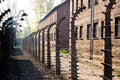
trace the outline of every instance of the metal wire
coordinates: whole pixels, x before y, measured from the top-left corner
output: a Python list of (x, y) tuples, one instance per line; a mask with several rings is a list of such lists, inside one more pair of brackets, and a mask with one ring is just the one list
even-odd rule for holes
[[(100, 65), (101, 61), (100, 60), (98, 64), (97, 60), (96, 63), (94, 60), (93, 62), (85, 58), (90, 55), (86, 54), (87, 55), (83, 58), (80, 58), (78, 55), (80, 54), (78, 53), (77, 52), (77, 56), (72, 55), (70, 51), (69, 54), (70, 58), (69, 56), (69, 58), (65, 58), (64, 56), (60, 56), (60, 63), (61, 73), (63, 74), (68, 72), (69, 75), (69, 73), (72, 74), (70, 73), (71, 69), (72, 69), (77, 70), (78, 74), (78, 77), (82, 76), (80, 75), (84, 76), (82, 75), (86, 76), (93, 77), (93, 79), (97, 79), (96, 78), (98, 79), (102, 74), (103, 73), (99, 74), (95, 72), (98, 72), (95, 70), (102, 70), (100, 71), (104, 70), (101, 68), (103, 68), (101, 64)], [(60, 47), (64, 45), (57, 45), (55, 44), (57, 43), (53, 43), (50, 45), (51, 53), (52, 53), (51, 56), (51, 65), (54, 67), (56, 67), (55, 63), (56, 63), (55, 59), (56, 60), (55, 56), (56, 58), (55, 51), (55, 47), (57, 47), (55, 46)], [(77, 61), (77, 69), (73, 68), (73, 67), (71, 68), (71, 63), (70, 65), (71, 59), (71, 57), (75, 58)], [(98, 35), (95, 37), (98, 37), (98, 39), (101, 38), (107, 39), (112, 38), (110, 39), (114, 40), (113, 37), (114, 36), (102, 37), (97, 36), (101, 34), (96, 33), (93, 33), (93, 35)], [(107, 49), (103, 51), (107, 51), (114, 52), (117, 46), (119, 47), (120, 45), (118, 44), (113, 44), (114, 50), (113, 49), (111, 50)], [(79, 33), (77, 31), (77, 36), (78, 40), (77, 41), (76, 39), (76, 44), (78, 44), (83, 41), (85, 40), (80, 40), (78, 37)], [(76, 51), (80, 51), (83, 52), (82, 50), (86, 49), (81, 47), (83, 46), (78, 47), (80, 46), (78, 46)], [(94, 44), (94, 46), (104, 47), (104, 43), (100, 44)], [(94, 51), (95, 50), (101, 51), (101, 49), (95, 47)], [(45, 61), (46, 63), (46, 59), (47, 55), (45, 51), (45, 53)], [(75, 78), (77, 73), (72, 72), (73, 74), (74, 77), (75, 75)], [(113, 66), (106, 63), (103, 64), (106, 65), (111, 66)], [(106, 79), (107, 80), (111, 80), (107, 78), (108, 77), (102, 77)], [(84, 56), (84, 53), (87, 53), (89, 52), (85, 51), (87, 52), (83, 51), (85, 52), (81, 54), (83, 54)], [(44, 44), (44, 45), (46, 49), (47, 44)], [(87, 17), (90, 15), (86, 15), (83, 17)], [(72, 48), (74, 48), (74, 46), (69, 46)], [(117, 57), (118, 54), (113, 55)], [(111, 11), (111, 9), (109, 10), (104, 10), (107, 11)], [(84, 32), (87, 30), (81, 30)], [(114, 70), (119, 70), (119, 68), (118, 68)], [(70, 30), (70, 32), (73, 31), (75, 30)], [(100, 33), (103, 34), (105, 33), (103, 32)], [(94, 58), (99, 58), (95, 56)], [(115, 24), (116, 27), (118, 24)], [(110, 25), (105, 25), (108, 26), (112, 26)], [(65, 69), (65, 68), (69, 68), (70, 69)], [(113, 2), (115, 1), (111, 1), (111, 3)], [(101, 6), (99, 7), (103, 7), (105, 6)], [(81, 42), (77, 42), (79, 40)], [(74, 62), (73, 60), (73, 64), (75, 64)], [(65, 24), (66, 25), (61, 25), (63, 26), (67, 25)], [(86, 36), (89, 35), (88, 33)], [(76, 34), (74, 37), (75, 39)], [(71, 36), (70, 40), (72, 38)], [(101, 56), (100, 59), (102, 59)], [(41, 38), (43, 37), (42, 35)], [(90, 48), (85, 48), (88, 49)], [(113, 59), (116, 60), (118, 59)], [(60, 69), (55, 69), (58, 70)], [(94, 27), (93, 29), (95, 29)], [(81, 56), (83, 56), (81, 55), (79, 55)], [(46, 42), (46, 39), (45, 40)], [(90, 72), (87, 72), (88, 71)]]

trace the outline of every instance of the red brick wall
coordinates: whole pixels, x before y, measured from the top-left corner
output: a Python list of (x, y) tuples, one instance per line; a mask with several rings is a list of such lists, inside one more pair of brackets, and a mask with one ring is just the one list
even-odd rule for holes
[[(61, 45), (63, 45), (60, 47), (64, 48), (68, 48), (69, 42), (69, 25), (70, 19), (69, 21), (70, 17), (69, 19), (70, 15), (70, 5), (69, 1), (66, 1), (62, 4), (61, 4), (53, 9), (48, 15), (47, 14), (45, 18), (42, 18), (44, 19), (40, 21), (40, 29), (45, 27), (55, 22), (58, 22), (56, 23), (58, 24), (53, 26), (56, 27), (57, 26), (59, 30), (59, 34), (60, 40), (59, 38), (60, 44)], [(54, 28), (50, 30), (50, 34), (53, 36), (56, 36), (54, 34), (56, 30), (55, 31), (56, 28)], [(60, 21), (63, 17), (64, 17), (64, 20)]]
[[(86, 9), (81, 12), (78, 16), (75, 21), (75, 26), (77, 26), (78, 28), (78, 39), (76, 45), (77, 43), (77, 50), (78, 54), (82, 53), (83, 55), (84, 53), (88, 55), (89, 54), (90, 44), (90, 40), (87, 39), (87, 25), (90, 24), (90, 8), (88, 8), (88, 3), (87, 1), (89, 0), (83, 0), (83, 3), (86, 7)], [(93, 43), (94, 47), (94, 54), (100, 54), (102, 53), (101, 50), (102, 49), (104, 48), (104, 41), (101, 36), (101, 22), (105, 20), (105, 15), (101, 13), (106, 11), (106, 7), (103, 5), (107, 5), (109, 2), (109, 0), (104, 1), (100, 0), (98, 0), (98, 5), (95, 5), (94, 8), (94, 22), (98, 22), (98, 27), (97, 32), (98, 36), (97, 34), (97, 39), (94, 40), (94, 45)], [(115, 17), (116, 17), (120, 16), (120, 2), (119, 0), (115, 0), (117, 1), (117, 4), (113, 6), (114, 10), (113, 8), (111, 14), (111, 19), (113, 19), (113, 21), (111, 21), (111, 25), (112, 31), (113, 32), (112, 35), (112, 44), (117, 45), (117, 44), (120, 45), (120, 44), (117, 43), (120, 43), (120, 39), (115, 39)], [(83, 26), (83, 35), (82, 33), (83, 37), (82, 38), (84, 39), (80, 40), (82, 39), (79, 39), (79, 27), (81, 26)], [(113, 49), (113, 51), (115, 51), (114, 49), (119, 47), (114, 46)], [(82, 0), (78, 0), (80, 1)], [(74, 10), (76, 10), (75, 8)]]
[(64, 3), (58, 8), (57, 13), (57, 20), (60, 21), (60, 18), (61, 20), (64, 16), (65, 18), (65, 20), (61, 21), (62, 22), (58, 22), (59, 36), (60, 40), (59, 38), (60, 44), (61, 46), (62, 44), (62, 47), (68, 48), (69, 42), (69, 27), (70, 17), (69, 19), (70, 15), (70, 2), (68, 1)]

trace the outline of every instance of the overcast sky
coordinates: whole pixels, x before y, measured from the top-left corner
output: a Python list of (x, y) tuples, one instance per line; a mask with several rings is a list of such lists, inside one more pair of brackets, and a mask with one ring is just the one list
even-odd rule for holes
[[(32, 19), (33, 16), (37, 16), (36, 15), (34, 11), (33, 12), (34, 8), (32, 4), (32, 1), (30, 0), (9, 0), (9, 4), (10, 2), (12, 5), (12, 7), (17, 7), (15, 8), (16, 10), (13, 9), (13, 12), (16, 14), (19, 13), (20, 10), (25, 10), (25, 12), (29, 15), (31, 15), (28, 17), (32, 17), (29, 19)], [(55, 0), (55, 4), (53, 5), (58, 6), (56, 5), (60, 4), (61, 0)], [(11, 3), (11, 2), (12, 2), (13, 3)], [(15, 11), (16, 12), (14, 12), (14, 11)]]

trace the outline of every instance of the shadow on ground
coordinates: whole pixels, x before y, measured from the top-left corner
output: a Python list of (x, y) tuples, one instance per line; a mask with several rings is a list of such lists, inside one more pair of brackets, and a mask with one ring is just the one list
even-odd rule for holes
[(14, 48), (11, 54), (10, 52), (11, 57), (12, 56), (18, 56), (23, 55), (22, 50), (21, 52), (20, 48)]
[[(2, 70), (1, 74), (0, 75), (0, 80), (44, 80), (43, 76), (41, 74), (33, 65), (29, 60), (21, 60), (9, 58), (5, 65), (5, 66)], [(21, 49), (16, 48), (15, 50), (14, 48), (14, 53), (10, 54), (12, 55), (15, 56), (24, 55), (21, 53), (23, 52), (19, 50)]]

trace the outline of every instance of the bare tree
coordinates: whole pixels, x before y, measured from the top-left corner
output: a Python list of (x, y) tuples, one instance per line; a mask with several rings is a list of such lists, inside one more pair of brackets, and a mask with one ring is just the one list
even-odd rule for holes
[(46, 9), (48, 12), (53, 9), (54, 6), (53, 5), (55, 0), (44, 0), (46, 4), (46, 8), (48, 9)]
[(33, 2), (34, 9), (38, 15), (39, 19), (43, 18), (46, 14), (52, 10), (54, 6), (53, 3), (54, 5), (55, 0), (32, 0), (32, 4)]

